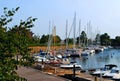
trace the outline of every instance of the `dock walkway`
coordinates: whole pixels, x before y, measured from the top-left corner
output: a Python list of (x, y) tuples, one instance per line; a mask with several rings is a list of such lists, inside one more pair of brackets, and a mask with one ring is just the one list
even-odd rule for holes
[(18, 74), (19, 75), (22, 77), (26, 78), (27, 80), (28, 81), (71, 81), (64, 78), (53, 75), (45, 73), (41, 71), (33, 69), (34, 68), (21, 67), (16, 71)]
[[(72, 73), (73, 75), (73, 72), (74, 71), (65, 69), (57, 68), (57, 66), (55, 71), (55, 67), (47, 66), (46, 66), (43, 71), (28, 67), (29, 68), (25, 67), (20, 67), (17, 71), (17, 72), (20, 76), (25, 78), (29, 81), (75, 81), (73, 80), (66, 79), (66, 76), (63, 75), (67, 75), (68, 78), (70, 74), (70, 77)], [(90, 74), (85, 72), (86, 73), (81, 73), (80, 71), (76, 71), (76, 75), (77, 79), (80, 79), (76, 81), (80, 81), (100, 81), (100, 78), (98, 77), (96, 77), (96, 80), (95, 79), (95, 77), (91, 75)], [(102, 81), (112, 81), (114, 80), (106, 79), (102, 79)], [(58, 76), (64, 76), (64, 78), (60, 77)]]

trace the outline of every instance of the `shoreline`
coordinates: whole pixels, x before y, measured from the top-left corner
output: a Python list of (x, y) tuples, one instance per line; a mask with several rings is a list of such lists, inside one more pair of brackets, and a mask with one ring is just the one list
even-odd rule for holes
[[(59, 67), (55, 67), (50, 65), (46, 65), (45, 63), (43, 70), (42, 68), (41, 70), (39, 66), (39, 70), (40, 70), (45, 73), (57, 76), (61, 77), (67, 75), (65, 76), (70, 76), (70, 78), (73, 74), (73, 70), (71, 69), (64, 69)], [(87, 80), (90, 81), (99, 81), (100, 79), (100, 77), (96, 77), (89, 74), (90, 73), (84, 72), (84, 73), (79, 70), (78, 70), (75, 72), (75, 76), (82, 79), (85, 79), (85, 81)], [(102, 78), (102, 81), (113, 81), (113, 80)], [(35, 64), (34, 67), (32, 68), (38, 69), (36, 68), (35, 68)], [(67, 77), (67, 79), (68, 79), (68, 78)]]
[[(35, 67), (36, 66), (38, 65), (36, 64), (35, 63), (34, 67), (34, 68), (40, 70), (48, 74), (51, 74), (56, 76), (60, 76), (60, 77), (65, 75), (69, 76), (70, 75), (71, 76), (73, 74), (73, 70), (63, 69), (59, 67), (55, 67), (55, 66), (47, 64), (44, 64), (44, 68), (41, 68), (41, 66), (39, 66), (36, 68)], [(82, 78), (87, 79), (91, 81), (98, 81), (101, 79), (98, 77), (93, 76), (86, 72), (82, 72), (79, 70), (80, 71), (76, 71), (76, 76)], [(114, 80), (106, 79), (102, 78), (102, 81), (112, 81)], [(37, 47), (37, 50), (40, 50), (40, 47)], [(80, 48), (81, 52), (83, 49)], [(36, 47), (34, 50), (35, 52)]]

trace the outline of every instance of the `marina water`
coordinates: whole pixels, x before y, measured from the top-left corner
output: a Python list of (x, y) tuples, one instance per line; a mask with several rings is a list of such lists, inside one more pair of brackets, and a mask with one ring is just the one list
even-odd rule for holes
[(76, 62), (82, 66), (82, 69), (91, 69), (95, 68), (93, 69), (97, 68), (101, 68), (105, 66), (107, 64), (113, 64), (117, 65), (120, 70), (120, 49), (107, 49), (109, 50), (104, 50), (104, 51), (99, 53), (90, 55), (85, 57), (79, 57), (81, 58), (76, 57), (78, 58), (74, 57), (72, 57), (71, 56), (70, 61), (72, 61)]

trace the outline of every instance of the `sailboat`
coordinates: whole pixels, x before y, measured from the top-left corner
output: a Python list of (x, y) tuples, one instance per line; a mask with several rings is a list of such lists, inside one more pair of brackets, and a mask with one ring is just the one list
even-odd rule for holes
[[(73, 36), (74, 38), (73, 38), (73, 48), (71, 49), (66, 48), (66, 52), (64, 53), (70, 57), (80, 57), (80, 50), (75, 48), (75, 44), (76, 44), (76, 38), (75, 38), (75, 35), (76, 35), (76, 13), (75, 14), (72, 26), (73, 27)], [(67, 39), (67, 33), (66, 33), (66, 39)], [(68, 26), (66, 25), (66, 27)], [(68, 32), (66, 31), (66, 32)], [(67, 29), (67, 28), (66, 28)], [(66, 43), (67, 43), (67, 42)], [(67, 45), (67, 44), (66, 44)]]
[[(62, 62), (60, 60), (62, 56), (61, 55), (57, 55), (55, 49), (55, 42), (56, 38), (55, 40), (56, 34), (56, 26), (53, 25), (52, 28), (53, 26), (52, 30), (52, 34), (50, 36), (50, 21), (49, 24), (49, 36), (48, 43), (47, 50), (46, 50), (49, 56), (48, 55), (49, 62), (46, 63), (53, 64), (60, 64)], [(50, 47), (53, 43), (53, 50), (50, 49)]]

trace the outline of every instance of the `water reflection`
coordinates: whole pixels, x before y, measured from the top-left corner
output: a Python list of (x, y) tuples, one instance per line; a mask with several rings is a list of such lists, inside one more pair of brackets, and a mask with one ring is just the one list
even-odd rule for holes
[(112, 49), (111, 50), (107, 50), (103, 52), (97, 54), (91, 55), (87, 57), (83, 58), (85, 57), (77, 58), (70, 58), (70, 60), (78, 63), (81, 64), (84, 69), (93, 68), (97, 68), (104, 67), (104, 65), (109, 64), (116, 64), (120, 69), (120, 62), (119, 64), (120, 60), (120, 50)]

